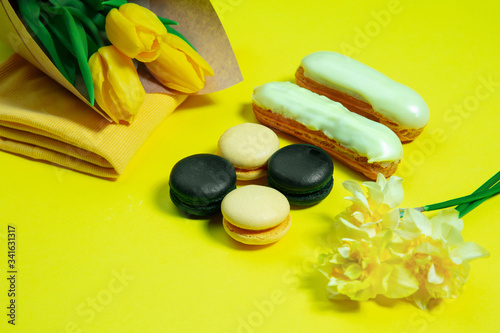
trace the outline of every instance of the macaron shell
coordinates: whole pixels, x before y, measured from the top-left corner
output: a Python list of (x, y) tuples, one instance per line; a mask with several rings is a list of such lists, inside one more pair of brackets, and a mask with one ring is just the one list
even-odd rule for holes
[(325, 186), (330, 182), (333, 172), (333, 163), (330, 156), (326, 152), (320, 148), (309, 144), (293, 144), (282, 148), (272, 155), (268, 163), (268, 178), (282, 190), (296, 194), (313, 192)]
[(201, 217), (205, 217), (213, 215), (220, 213), (221, 209), (220, 209), (222, 198), (218, 201), (211, 202), (207, 203), (200, 203), (195, 205), (184, 202), (170, 189), (170, 197), (172, 202), (183, 212), (193, 216)]
[[(333, 177), (331, 177), (329, 182), (324, 186), (318, 190), (306, 193), (297, 194), (284, 191), (280, 190), (286, 197), (291, 205), (300, 206), (314, 205), (320, 202), (328, 196), (333, 188)], [(269, 186), (280, 189), (268, 179)]]
[(171, 189), (181, 200), (193, 205), (222, 200), (225, 195), (235, 187), (236, 181), (236, 174), (233, 166), (226, 160), (219, 156), (211, 154), (197, 154), (185, 158), (176, 163), (173, 168), (170, 175), (170, 185)]
[(239, 188), (229, 193), (223, 200), (221, 206), (221, 210), (224, 217), (228, 222), (240, 228), (250, 230), (260, 230), (272, 228), (283, 222), (289, 214), (290, 209), (290, 205), (286, 197), (281, 193), (273, 188), (256, 185), (248, 185)]
[(220, 212), (220, 205), (225, 195), (236, 188), (236, 174), (233, 166), (226, 160), (219, 156), (211, 154), (195, 154), (187, 157), (177, 162), (172, 169), (169, 180), (171, 201), (182, 211), (195, 216), (209, 216)]
[(289, 214), (286, 219), (275, 227), (263, 230), (248, 230), (237, 227), (229, 222), (225, 219), (223, 219), (223, 225), (225, 230), (228, 234), (231, 237), (235, 240), (242, 243), (252, 245), (261, 245), (270, 244), (275, 242), (282, 238), (289, 230), (291, 226), (291, 219)]
[(218, 142), (219, 155), (228, 160), (235, 168), (248, 169), (254, 169), (266, 165), (268, 160), (273, 153), (278, 150), (280, 145), (278, 137), (272, 130), (265, 126), (253, 123), (243, 123), (230, 128), (223, 133)]

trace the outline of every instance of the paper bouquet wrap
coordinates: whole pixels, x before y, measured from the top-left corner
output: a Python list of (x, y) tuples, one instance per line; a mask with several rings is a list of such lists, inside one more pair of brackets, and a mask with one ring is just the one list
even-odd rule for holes
[[(130, 160), (149, 135), (187, 96), (181, 92), (167, 88), (158, 81), (141, 62), (137, 67), (137, 72), (146, 93), (144, 102), (131, 125), (120, 124), (96, 104), (93, 106), (84, 85), (77, 80), (75, 86), (67, 80), (45, 53), (26, 27), (8, 0), (0, 0), (0, 40), (17, 53), (0, 65), (0, 149), (30, 158), (45, 161), (104, 178), (115, 178), (122, 173)], [(128, 1), (148, 8), (157, 15), (178, 22), (175, 29), (183, 35), (210, 66), (215, 75), (206, 77), (204, 88), (194, 94), (204, 94), (222, 90), (241, 81), (242, 77), (231, 47), (220, 21), (209, 1), (181, 0), (173, 1), (151, 0), (147, 1)]]

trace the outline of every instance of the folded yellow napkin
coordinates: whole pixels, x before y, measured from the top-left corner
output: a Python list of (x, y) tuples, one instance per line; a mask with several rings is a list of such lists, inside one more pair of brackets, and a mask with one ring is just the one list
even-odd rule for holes
[(146, 99), (134, 122), (130, 125), (114, 124), (109, 122), (56, 82), (18, 55), (14, 54), (0, 65), (0, 150), (18, 154), (32, 159), (45, 161), (85, 173), (106, 178), (116, 178), (122, 173), (133, 156), (156, 127), (179, 105), (186, 99), (186, 95), (171, 95), (159, 93), (147, 94)]

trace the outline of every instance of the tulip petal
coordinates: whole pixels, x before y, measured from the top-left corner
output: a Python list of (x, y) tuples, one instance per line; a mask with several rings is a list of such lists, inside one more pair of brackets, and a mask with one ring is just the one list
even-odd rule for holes
[(186, 54), (173, 48), (165, 43), (162, 43), (160, 55), (155, 61), (146, 63), (146, 65), (152, 74), (159, 82), (168, 87), (185, 93), (193, 93), (198, 91), (204, 87), (204, 79), (200, 79), (198, 74), (188, 60)]
[(165, 27), (161, 22), (155, 13), (148, 9), (139, 5), (132, 3), (127, 3), (121, 6), (120, 6), (119, 10), (122, 14), (125, 17), (129, 20), (136, 26), (155, 33), (157, 35), (166, 35), (167, 31)]
[(121, 120), (131, 122), (141, 106), (145, 98), (145, 93), (132, 60), (120, 52), (113, 46), (107, 46), (99, 49), (99, 51), (92, 56), (89, 62), (96, 92), (96, 99), (100, 107), (116, 122)]
[(167, 36), (164, 36), (165, 42), (170, 45), (170, 46), (179, 50), (186, 54), (190, 58), (191, 58), (193, 62), (200, 66), (204, 73), (204, 76), (213, 76), (214, 74), (213, 70), (203, 57), (202, 57), (181, 38), (177, 36), (172, 34), (168, 34)]
[(133, 58), (144, 49), (144, 44), (137, 35), (136, 26), (121, 13), (118, 9), (115, 8), (110, 11), (106, 17), (106, 34), (111, 43), (127, 56)]
[[(103, 91), (103, 86), (105, 78), (104, 77), (104, 67), (102, 62), (102, 58), (98, 52), (95, 52), (90, 58), (88, 62), (91, 73), (93, 83), (94, 87), (95, 99), (98, 105), (104, 110), (105, 106), (104, 99), (102, 91)], [(109, 114), (113, 121), (117, 122), (118, 121), (113, 115)]]

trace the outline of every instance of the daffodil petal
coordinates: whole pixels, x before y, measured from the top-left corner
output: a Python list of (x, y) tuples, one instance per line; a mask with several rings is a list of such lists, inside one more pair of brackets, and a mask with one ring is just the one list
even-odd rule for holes
[(338, 248), (339, 255), (340, 254), (343, 258), (348, 258), (349, 256), (350, 251), (350, 247), (348, 245), (344, 245)]
[(443, 276), (439, 276), (436, 272), (435, 266), (436, 265), (432, 264), (429, 270), (427, 279), (429, 283), (434, 284), (439, 284), (443, 283), (444, 279), (444, 277)]
[(403, 180), (402, 178), (395, 176), (391, 176), (387, 182), (387, 185), (383, 189), (384, 197), (384, 201), (390, 208), (394, 208), (400, 205), (404, 197), (404, 193), (402, 184)]
[(413, 232), (419, 232), (429, 237), (432, 233), (432, 229), (430, 221), (425, 215), (418, 211), (410, 208), (411, 209), (406, 209), (403, 217), (401, 226), (403, 230)]
[(404, 298), (409, 296), (417, 291), (419, 287), (419, 284), (417, 280), (410, 271), (403, 267), (398, 265), (393, 265), (389, 275), (383, 280), (383, 283), (385, 291), (383, 295), (389, 298)]
[(360, 186), (357, 182), (348, 180), (348, 181), (343, 182), (343, 185), (346, 190), (350, 191), (353, 195), (353, 197), (345, 197), (345, 199), (350, 200), (354, 202), (358, 202), (364, 206), (367, 210), (371, 210), (370, 209), (367, 199), (363, 193), (363, 192)]
[(354, 280), (358, 279), (360, 277), (362, 273), (362, 269), (360, 265), (356, 263), (352, 263), (345, 269), (344, 274), (344, 275), (348, 277), (349, 279)]
[(378, 205), (382, 204), (384, 201), (384, 194), (382, 190), (378, 184), (373, 182), (364, 182), (363, 184), (368, 190), (369, 195), (371, 200), (372, 200)]
[[(485, 249), (477, 244), (473, 242), (464, 242), (456, 247), (451, 251), (450, 255), (455, 263), (460, 264), (464, 261), (469, 261), (480, 258), (484, 258), (489, 257), (490, 253)], [(455, 261), (459, 261), (458, 263)]]
[(356, 239), (366, 239), (370, 238), (368, 234), (365, 230), (362, 230), (350, 222), (343, 218), (340, 217), (335, 221), (334, 226), (335, 234), (340, 238), (347, 238), (345, 237)]
[(381, 223), (381, 224), (384, 229), (396, 229), (399, 223), (399, 209), (393, 209), (393, 210), (383, 216)]
[(439, 248), (438, 248), (427, 242), (423, 243), (422, 243), (417, 246), (414, 251), (415, 253), (419, 253), (437, 256), (440, 254)]

